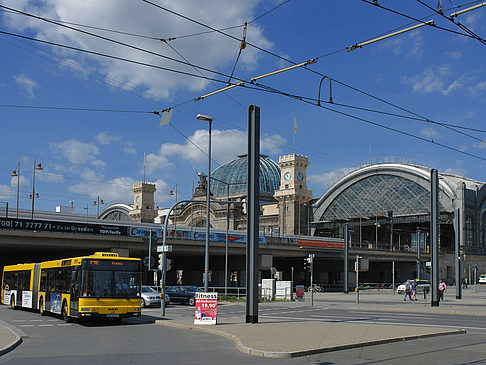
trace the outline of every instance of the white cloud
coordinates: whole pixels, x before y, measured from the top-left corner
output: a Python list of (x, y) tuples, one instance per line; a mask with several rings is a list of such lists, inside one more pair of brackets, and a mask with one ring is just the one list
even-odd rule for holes
[(18, 75), (14, 76), (15, 83), (25, 92), (26, 92), (28, 97), (32, 99), (33, 98), (35, 97), (34, 92), (34, 88), (38, 87), (37, 86), (37, 83), (23, 74)]
[(50, 172), (45, 166), (43, 170), (38, 172), (38, 176), (36, 173), (36, 179), (39, 178), (39, 180), (46, 182), (60, 183), (64, 182), (64, 178), (63, 174), (56, 173)]
[(417, 74), (410, 77), (403, 77), (401, 82), (407, 85), (411, 85), (414, 92), (423, 93), (441, 92), (444, 96), (457, 89), (463, 88), (463, 76), (451, 81), (450, 79), (453, 73), (449, 65), (439, 65), (441, 66), (430, 67), (424, 70), (421, 74)]
[[(118, 30), (160, 38), (177, 37), (207, 31), (204, 27), (142, 2), (107, 0), (101, 2), (96, 0), (72, 1), (46, 0), (35, 2), (12, 0), (6, 0), (3, 4), (24, 11), (66, 21), (90, 25), (101, 25), (105, 28)], [(148, 94), (171, 99), (176, 89), (200, 90), (208, 84), (207, 80), (105, 58), (56, 49), (60, 57), (67, 59), (76, 59), (76, 63), (102, 73), (109, 79), (114, 79), (124, 83), (126, 88), (141, 87)], [(190, 73), (198, 74), (193, 68), (167, 59), (125, 47), (26, 17), (5, 13), (3, 16), (10, 29), (20, 32), (28, 31), (33, 37), (75, 46), (80, 48)], [(235, 1), (219, 0), (189, 0), (178, 2), (163, 0), (159, 4), (195, 20), (218, 29), (241, 24), (254, 17), (258, 0)], [(170, 44), (189, 61), (213, 70), (230, 69), (239, 50), (239, 42), (216, 32), (178, 39)], [(102, 35), (160, 54), (180, 59), (169, 46), (152, 39), (136, 38), (121, 34), (105, 33)], [(238, 72), (253, 69), (256, 65), (261, 53), (248, 46), (242, 53), (238, 66)], [(271, 49), (273, 45), (263, 36), (263, 30), (256, 22), (248, 28), (247, 40), (266, 49)], [(243, 27), (226, 31), (241, 39)], [(213, 76), (209, 71), (201, 71), (207, 76)], [(138, 19), (144, 21), (132, 21)]]
[(0, 199), (7, 199), (17, 196), (14, 194), (16, 194), (15, 190), (10, 187), (7, 185), (0, 185)]
[(335, 183), (336, 183), (339, 178), (343, 176), (343, 174), (344, 174), (350, 170), (346, 168), (340, 168), (335, 170), (321, 174), (314, 174), (309, 176), (309, 182), (322, 185), (324, 187), (329, 187)]
[(444, 54), (449, 58), (456, 60), (460, 59), (462, 56), (462, 51), (448, 51)]
[(128, 154), (135, 154), (136, 152), (136, 150), (133, 145), (134, 145), (133, 141), (127, 141), (124, 146), (123, 149), (124, 152)]
[(424, 45), (424, 41), (422, 35), (420, 31), (416, 31), (407, 34), (389, 39), (379, 45), (379, 48), (384, 49), (391, 49), (395, 56), (401, 56), (403, 55), (408, 58), (419, 58), (423, 55)]
[(461, 176), (466, 176), (468, 172), (468, 170), (464, 168), (448, 168), (443, 171), (446, 173)]
[(478, 148), (485, 149), (486, 147), (486, 140), (481, 141), (483, 142), (474, 143), (473, 146), (473, 147)]
[(119, 177), (106, 181), (102, 181), (96, 178), (96, 175), (91, 171), (85, 171), (83, 177), (86, 181), (69, 187), (68, 190), (73, 193), (87, 195), (94, 199), (98, 196), (106, 202), (117, 200), (132, 201), (133, 197), (132, 186), (137, 181), (132, 178), (126, 177)]
[(62, 142), (49, 142), (50, 151), (55, 154), (59, 158), (64, 158), (68, 159), (70, 163), (77, 164), (83, 164), (95, 159), (96, 156), (99, 155), (99, 149), (95, 145), (78, 141), (74, 139), (70, 139)]
[(264, 152), (276, 155), (278, 155), (282, 154), (283, 149), (282, 148), (287, 142), (287, 140), (281, 136), (277, 134), (269, 136), (264, 136), (261, 140), (261, 151)]
[[(246, 134), (236, 130), (212, 130), (211, 139), (212, 153), (211, 157), (221, 165), (235, 158), (239, 155), (247, 153), (247, 139)], [(159, 151), (159, 156), (178, 156), (196, 165), (206, 163), (208, 158), (207, 154), (208, 148), (208, 134), (207, 130), (197, 130), (184, 144), (166, 143), (162, 145)], [(261, 153), (268, 153), (277, 154), (281, 152), (281, 146), (285, 144), (286, 140), (278, 134), (264, 137), (261, 141)]]
[(429, 139), (431, 138), (433, 138), (431, 139), (440, 137), (440, 133), (436, 130), (434, 128), (428, 127), (426, 128), (421, 129), (420, 134), (424, 137)]
[[(162, 170), (173, 166), (166, 157), (161, 154), (157, 154), (151, 153), (146, 155), (146, 172), (149, 176), (150, 175), (159, 170)], [(143, 169), (142, 168), (141, 173), (143, 173)]]
[(100, 132), (95, 136), (95, 140), (100, 144), (105, 145), (109, 145), (114, 142), (119, 141), (121, 140), (121, 136), (113, 135), (112, 135), (108, 132)]
[(96, 167), (103, 168), (107, 167), (107, 163), (101, 160), (92, 160), (90, 163), (91, 165)]

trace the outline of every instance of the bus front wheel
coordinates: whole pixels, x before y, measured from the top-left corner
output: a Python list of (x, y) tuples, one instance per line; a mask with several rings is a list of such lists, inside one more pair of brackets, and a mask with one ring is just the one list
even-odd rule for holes
[(70, 316), (69, 317), (67, 309), (68, 310), (66, 302), (64, 302), (62, 310), (62, 315), (63, 319), (66, 323), (70, 323), (72, 320)]
[(45, 316), (46, 315), (46, 311), (44, 309), (43, 299), (42, 297), (39, 301), (39, 311), (41, 316)]
[(15, 307), (15, 296), (13, 295), (11, 296), (10, 305), (11, 309), (13, 310), (17, 309)]

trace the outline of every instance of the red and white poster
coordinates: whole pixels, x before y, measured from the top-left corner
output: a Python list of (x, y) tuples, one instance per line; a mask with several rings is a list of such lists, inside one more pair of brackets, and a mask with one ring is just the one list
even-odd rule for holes
[(196, 302), (195, 303), (195, 311), (194, 324), (217, 324), (217, 300), (218, 298), (217, 293), (196, 292), (195, 295)]

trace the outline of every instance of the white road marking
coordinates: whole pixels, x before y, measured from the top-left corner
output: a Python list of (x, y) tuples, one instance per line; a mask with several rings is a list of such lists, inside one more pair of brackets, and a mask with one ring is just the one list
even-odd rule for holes
[(417, 316), (423, 317), (428, 315), (420, 314), (402, 313), (384, 314), (383, 312), (371, 311), (365, 312), (367, 311), (347, 311), (350, 313), (367, 314), (372, 315), (376, 315), (403, 316), (408, 316), (419, 317)]
[(37, 326), (41, 327), (51, 327), (55, 325), (52, 324), (41, 324)]
[(58, 324), (58, 326), (69, 326), (73, 325), (69, 323), (66, 323), (62, 324)]
[(26, 320), (12, 320), (12, 322), (26, 322)]
[(34, 325), (30, 325), (26, 324), (28, 325), (18, 325), (18, 327), (34, 327)]
[(29, 322), (43, 322), (43, 320), (42, 319), (39, 319), (35, 320), (29, 320)]

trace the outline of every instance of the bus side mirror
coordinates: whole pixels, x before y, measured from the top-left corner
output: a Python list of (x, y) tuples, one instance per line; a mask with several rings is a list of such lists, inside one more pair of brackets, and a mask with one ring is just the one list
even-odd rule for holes
[(72, 282), (76, 281), (77, 273), (77, 271), (72, 271), (71, 276), (71, 282)]

